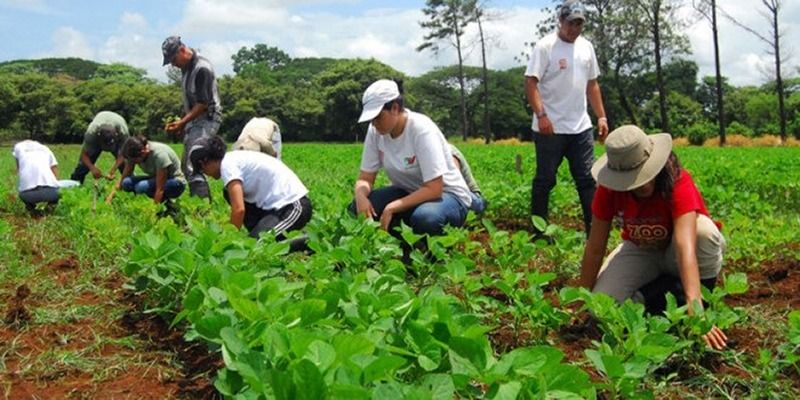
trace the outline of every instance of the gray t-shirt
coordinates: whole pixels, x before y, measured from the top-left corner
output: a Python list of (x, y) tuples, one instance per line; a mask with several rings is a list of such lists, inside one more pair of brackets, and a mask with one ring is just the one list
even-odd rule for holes
[[(129, 136), (129, 131), (125, 119), (118, 114), (110, 111), (102, 111), (97, 114), (89, 125), (84, 135), (82, 150), (91, 153), (101, 151), (108, 151), (116, 153), (122, 144)], [(113, 133), (110, 141), (101, 139), (101, 130), (110, 129)]]
[(173, 178), (182, 181), (186, 181), (181, 170), (181, 166), (180, 159), (172, 148), (165, 144), (151, 141), (147, 143), (151, 151), (146, 158), (139, 163), (139, 167), (149, 176), (155, 176), (160, 169), (166, 169), (168, 178)]
[(451, 144), (450, 146), (452, 154), (459, 161), (461, 174), (465, 181), (471, 192), (480, 194), (480, 189), (478, 184), (471, 171), (471, 169), (466, 159), (462, 153), (455, 146)]

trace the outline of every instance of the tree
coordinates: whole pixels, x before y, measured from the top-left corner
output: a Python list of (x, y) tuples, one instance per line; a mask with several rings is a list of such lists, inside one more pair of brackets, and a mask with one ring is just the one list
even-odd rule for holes
[(291, 61), (291, 57), (279, 48), (260, 43), (254, 46), (250, 49), (243, 47), (235, 54), (231, 56), (233, 63), (233, 71), (238, 74), (246, 67), (250, 65), (261, 64), (266, 65), (268, 69), (273, 70), (283, 66)]
[(747, 26), (723, 11), (722, 14), (733, 23), (749, 32), (765, 43), (769, 46), (768, 54), (774, 56), (776, 91), (778, 97), (779, 117), (780, 131), (781, 141), (785, 143), (786, 139), (787, 121), (784, 87), (782, 73), (782, 65), (781, 40), (785, 34), (780, 30), (779, 19), (779, 15), (782, 8), (782, 0), (760, 0), (765, 10), (760, 11), (761, 15), (769, 22), (769, 34), (765, 35)]
[[(315, 80), (315, 85), (322, 93), (325, 108), (324, 121), (319, 137), (324, 140), (353, 140), (357, 141), (364, 136), (364, 129), (359, 126), (357, 122), (362, 106), (361, 101), (364, 90), (374, 81), (384, 78), (392, 78), (404, 80), (405, 76), (398, 71), (376, 60), (348, 59), (346, 60), (339, 60), (326, 70), (318, 75)], [(406, 93), (405, 98), (408, 103), (413, 104), (413, 98)]]
[(721, 73), (719, 50), (717, 22), (717, 13), (716, 0), (693, 0), (693, 6), (700, 14), (710, 22), (712, 31), (714, 49), (715, 71), (716, 106), (720, 141), (719, 142), (721, 147), (725, 145), (725, 129), (726, 127), (724, 109), (723, 88), (724, 83)]
[(680, 6), (679, 0), (632, 0), (634, 5), (641, 11), (646, 25), (651, 36), (656, 72), (656, 79), (659, 96), (659, 109), (662, 132), (671, 132), (667, 110), (667, 102), (668, 104), (666, 85), (662, 67), (664, 55), (670, 52), (676, 53), (688, 53), (688, 47), (686, 37), (679, 33), (684, 25), (678, 18), (676, 13)]
[(467, 26), (474, 21), (476, 16), (475, 9), (477, 0), (427, 0), (425, 7), (422, 11), (429, 20), (420, 22), (420, 26), (429, 31), (424, 37), (424, 41), (416, 50), (420, 52), (429, 49), (438, 55), (439, 49), (438, 42), (447, 40), (457, 53), (459, 73), (461, 124), (461, 134), (465, 141), (468, 136), (467, 126), (466, 97), (464, 84), (463, 57), (463, 48), (462, 37)]

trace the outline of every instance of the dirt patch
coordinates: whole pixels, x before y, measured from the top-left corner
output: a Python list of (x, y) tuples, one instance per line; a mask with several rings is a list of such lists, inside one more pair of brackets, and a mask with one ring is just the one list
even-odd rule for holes
[(174, 380), (180, 388), (179, 394), (190, 398), (211, 399), (222, 398), (214, 387), (212, 380), (218, 370), (225, 365), (219, 353), (212, 353), (202, 342), (187, 342), (183, 337), (183, 331), (179, 329), (170, 329), (169, 323), (157, 315), (143, 313), (143, 303), (141, 297), (126, 293), (122, 298), (132, 307), (121, 317), (120, 324), (130, 332), (138, 334), (141, 338), (145, 339), (156, 349), (170, 351), (176, 355), (182, 367), (182, 377), (178, 377)]
[(44, 267), (47, 272), (51, 274), (56, 274), (55, 278), (61, 286), (65, 286), (81, 273), (78, 260), (74, 255), (70, 255), (69, 257), (61, 259), (53, 260)]
[(747, 293), (728, 297), (727, 303), (733, 306), (747, 306), (761, 304), (775, 311), (782, 310), (796, 309), (800, 308), (800, 260), (782, 256), (775, 259), (762, 262), (759, 269), (747, 273), (750, 288)]
[(32, 316), (25, 306), (25, 299), (29, 296), (31, 292), (29, 288), (25, 283), (17, 287), (15, 296), (11, 300), (8, 307), (5, 318), (5, 323), (13, 327), (19, 327), (26, 324), (31, 320)]

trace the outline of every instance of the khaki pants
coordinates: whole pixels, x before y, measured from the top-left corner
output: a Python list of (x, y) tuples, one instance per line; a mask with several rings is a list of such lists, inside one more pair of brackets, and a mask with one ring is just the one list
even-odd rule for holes
[[(664, 273), (679, 276), (679, 271), (676, 258), (675, 240), (665, 250), (644, 249), (629, 241), (625, 241), (616, 248), (608, 257), (601, 269), (593, 291), (607, 294), (621, 302), (629, 298), (641, 302), (642, 299), (638, 289), (654, 280)], [(697, 219), (697, 237), (696, 252), (701, 280), (716, 277), (721, 269), (726, 242), (723, 236), (711, 219), (704, 215), (699, 215)]]

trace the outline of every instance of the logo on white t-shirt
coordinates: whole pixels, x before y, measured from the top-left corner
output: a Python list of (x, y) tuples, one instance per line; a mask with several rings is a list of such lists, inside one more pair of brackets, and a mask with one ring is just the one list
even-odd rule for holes
[(405, 168), (408, 168), (406, 169), (413, 167), (416, 162), (416, 155), (413, 155), (409, 157), (406, 157), (403, 159)]
[(563, 70), (568, 68), (567, 58), (562, 58), (558, 60), (559, 69)]

